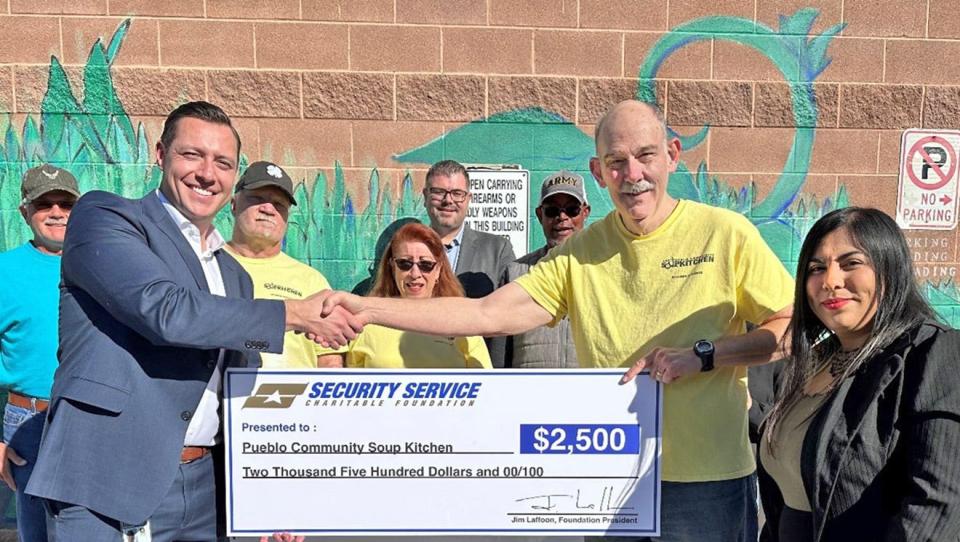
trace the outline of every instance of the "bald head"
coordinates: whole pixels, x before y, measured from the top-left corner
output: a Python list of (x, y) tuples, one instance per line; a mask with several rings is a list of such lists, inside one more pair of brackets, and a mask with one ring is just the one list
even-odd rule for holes
[(602, 156), (601, 144), (605, 142), (606, 137), (610, 132), (614, 132), (624, 124), (634, 124), (651, 122), (659, 124), (665, 142), (669, 138), (665, 118), (659, 107), (653, 104), (631, 99), (620, 102), (611, 107), (598, 121), (595, 128), (595, 142), (597, 155)]

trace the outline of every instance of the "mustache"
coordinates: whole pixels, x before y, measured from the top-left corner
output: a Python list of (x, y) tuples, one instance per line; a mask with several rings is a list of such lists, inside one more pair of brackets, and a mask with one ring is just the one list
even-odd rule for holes
[(635, 183), (625, 182), (621, 186), (620, 193), (631, 194), (638, 194), (653, 189), (655, 185), (647, 180), (643, 179)]

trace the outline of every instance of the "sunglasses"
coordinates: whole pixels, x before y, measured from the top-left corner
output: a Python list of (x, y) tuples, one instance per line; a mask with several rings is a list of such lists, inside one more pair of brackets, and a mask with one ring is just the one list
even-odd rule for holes
[(549, 218), (555, 218), (559, 217), (561, 212), (565, 213), (568, 217), (572, 218), (577, 217), (581, 212), (583, 208), (579, 205), (575, 205), (573, 206), (564, 207), (548, 206), (542, 206), (542, 211), (545, 216)]
[(410, 259), (392, 259), (393, 262), (400, 271), (410, 271), (415, 264), (422, 273), (430, 273), (438, 264), (438, 262), (425, 260), (421, 260), (416, 262)]

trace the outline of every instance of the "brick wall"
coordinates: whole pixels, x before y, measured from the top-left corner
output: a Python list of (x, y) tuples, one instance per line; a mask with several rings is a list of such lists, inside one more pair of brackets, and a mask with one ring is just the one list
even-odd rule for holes
[[(960, 10), (949, 0), (324, 0), (169, 0), (162, 2), (139, 0), (6, 0), (0, 13), (0, 104), (17, 130), (40, 111), (52, 54), (63, 63), (78, 96), (83, 94), (81, 78), (91, 46), (101, 35), (106, 41), (126, 17), (133, 21), (111, 71), (124, 110), (144, 126), (152, 145), (164, 116), (178, 102), (202, 98), (221, 104), (237, 121), (249, 159), (272, 159), (288, 167), (295, 178), (311, 183), (319, 171), (330, 177), (335, 162), (342, 164), (347, 190), (359, 211), (369, 205), (368, 179), (376, 166), (382, 183), (396, 194), (407, 171), (420, 188), (424, 163), (395, 161), (394, 156), (497, 114), (535, 106), (557, 114), (587, 135), (606, 106), (635, 94), (640, 70), (658, 43), (699, 17), (714, 37), (677, 49), (663, 58), (654, 87), (672, 128), (687, 136), (710, 124), (707, 140), (682, 156), (692, 172), (702, 161), (712, 177), (735, 189), (755, 183), (758, 200), (764, 198), (784, 172), (803, 176), (801, 195), (823, 200), (844, 187), (851, 203), (878, 207), (893, 214), (896, 209), (900, 136), (905, 127), (960, 128)], [(808, 31), (792, 32), (797, 48), (839, 23), (846, 25), (825, 48), (832, 63), (816, 76), (799, 69), (786, 78), (765, 53), (735, 42), (747, 23), (777, 28), (779, 15), (788, 15), (807, 7), (819, 13)], [(955, 231), (912, 233), (923, 275), (937, 283), (956, 274), (958, 235)], [(789, 80), (812, 82), (817, 102), (815, 113), (792, 110)], [(815, 134), (809, 159), (787, 163), (798, 126)], [(531, 154), (561, 144), (530, 130)], [(550, 124), (531, 120), (531, 127)]]

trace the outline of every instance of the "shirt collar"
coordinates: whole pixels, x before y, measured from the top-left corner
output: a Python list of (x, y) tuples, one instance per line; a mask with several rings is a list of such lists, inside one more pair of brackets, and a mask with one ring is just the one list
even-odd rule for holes
[(225, 245), (225, 241), (216, 228), (212, 224), (206, 238), (206, 251), (202, 253), (200, 240), (201, 238), (199, 228), (188, 220), (180, 211), (177, 207), (172, 204), (159, 189), (155, 192), (168, 213), (174, 221), (181, 233), (191, 246), (198, 257), (208, 256), (220, 249)]
[(464, 223), (455, 237), (449, 244), (445, 245), (446, 250), (451, 250), (456, 247), (458, 247), (462, 244), (462, 240), (466, 227), (466, 223)]

